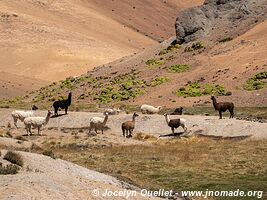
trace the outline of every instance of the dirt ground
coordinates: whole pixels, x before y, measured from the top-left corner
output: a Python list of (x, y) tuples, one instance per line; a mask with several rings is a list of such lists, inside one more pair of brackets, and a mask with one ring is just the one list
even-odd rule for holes
[[(54, 148), (69, 149), (79, 149), (83, 155), (92, 148), (99, 149), (118, 146), (118, 147), (133, 145), (153, 145), (147, 140), (140, 140), (136, 138), (138, 134), (142, 133), (142, 137), (150, 138), (154, 141), (178, 138), (177, 136), (168, 136), (171, 132), (169, 127), (167, 126), (163, 115), (140, 115), (136, 120), (136, 127), (134, 137), (130, 139), (122, 137), (120, 126), (122, 122), (131, 119), (131, 114), (122, 114), (109, 116), (107, 124), (107, 130), (102, 134), (88, 133), (89, 120), (93, 116), (103, 116), (103, 113), (75, 112), (71, 112), (67, 115), (63, 115), (55, 118), (51, 118), (49, 122), (42, 132), (43, 136), (38, 136), (35, 129), (32, 136), (27, 136), (23, 123), (18, 122), (19, 127), (17, 130), (13, 125), (10, 114), (12, 109), (0, 109), (0, 148), (5, 150), (1, 150), (0, 160), (4, 165), (8, 164), (6, 160), (2, 160), (6, 150), (20, 150), (24, 161), (24, 165), (16, 175), (6, 175), (0, 178), (0, 186), (1, 198), (6, 199), (27, 199), (31, 198), (46, 199), (107, 199), (103, 196), (99, 197), (92, 196), (92, 191), (97, 188), (100, 193), (106, 189), (114, 191), (118, 190), (131, 189), (139, 191), (138, 188), (110, 176), (93, 171), (60, 159), (55, 159), (42, 155), (25, 152), (23, 151), (40, 152), (46, 149)], [(225, 119), (219, 120), (217, 116), (191, 116), (187, 115), (177, 116), (170, 116), (171, 118), (182, 117), (187, 120), (188, 134), (181, 139), (196, 135), (220, 139), (242, 139), (246, 138), (257, 139), (265, 139), (267, 135), (267, 123), (252, 122), (233, 119), (228, 119), (228, 114), (225, 114)], [(37, 111), (35, 115), (41, 116), (45, 116), (46, 111)], [(146, 199), (146, 197), (142, 197), (137, 192), (137, 196), (130, 199)], [(178, 135), (184, 133), (180, 127), (176, 132)], [(108, 199), (124, 199), (117, 197), (109, 197)], [(163, 135), (167, 137), (158, 137)]]
[[(22, 157), (24, 164), (19, 173), (15, 175), (9, 175), (1, 176), (0, 183), (0, 187), (1, 199), (76, 199), (126, 199), (123, 197), (104, 197), (105, 190), (114, 191), (123, 191), (125, 190), (130, 191), (137, 188), (116, 179), (110, 176), (99, 173), (60, 159), (54, 159), (47, 156), (24, 152), (17, 152), (22, 155)], [(131, 197), (131, 199), (148, 199), (148, 197), (142, 197), (138, 191), (136, 196)], [(1, 152), (3, 156), (7, 152), (3, 150)], [(4, 161), (0, 155), (0, 161)], [(153, 199), (158, 199), (154, 197)]]
[[(229, 137), (250, 136), (255, 139), (266, 138), (267, 136), (267, 123), (263, 123), (239, 120), (235, 119), (229, 119), (229, 114), (225, 112), (223, 120), (219, 120), (217, 116), (196, 116), (190, 115), (174, 116), (170, 116), (170, 118), (179, 118), (181, 117), (187, 120), (188, 131), (185, 135), (192, 135), (197, 134), (224, 137)], [(51, 118), (45, 129), (63, 130), (80, 129), (84, 132), (88, 134), (89, 130), (90, 118), (94, 116), (104, 117), (102, 113), (76, 112), (69, 112), (69, 114), (60, 116), (55, 118)], [(134, 133), (141, 133), (153, 135), (157, 137), (161, 135), (171, 134), (171, 130), (167, 125), (163, 115), (144, 115), (140, 114), (136, 119), (136, 123)], [(121, 125), (124, 121), (131, 120), (133, 114), (120, 114), (118, 115), (113, 115), (109, 116), (106, 126), (107, 126), (106, 135), (115, 134), (118, 138), (122, 137)], [(11, 117), (12, 109), (0, 109), (0, 126), (5, 128), (9, 122), (13, 128), (14, 126)], [(24, 123), (18, 122), (19, 129), (17, 133), (25, 134)], [(37, 116), (45, 116), (47, 111), (38, 111), (34, 114)], [(175, 132), (182, 134), (183, 130), (180, 126)], [(45, 135), (46, 130), (42, 131)]]

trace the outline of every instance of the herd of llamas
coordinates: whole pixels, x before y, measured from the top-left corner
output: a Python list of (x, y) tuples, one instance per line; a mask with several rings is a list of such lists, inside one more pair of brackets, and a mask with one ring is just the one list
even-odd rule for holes
[[(37, 128), (38, 132), (38, 135), (42, 135), (41, 128), (45, 126), (49, 121), (49, 120), (52, 115), (52, 113), (49, 109), (45, 117), (35, 116), (35, 111), (39, 108), (33, 104), (32, 110), (28, 111), (16, 110), (11, 113), (14, 123), (14, 124), (17, 129), (17, 121), (19, 120), (23, 122), (25, 126), (26, 131), (28, 135), (32, 134), (31, 128)], [(109, 115), (115, 115), (120, 113), (122, 111), (119, 109), (109, 108), (104, 110), (104, 117), (92, 117), (90, 120), (89, 134), (93, 128), (97, 134), (97, 132), (99, 129), (103, 134)], [(173, 135), (176, 128), (182, 127), (184, 129), (184, 133), (186, 133), (188, 129), (186, 125), (186, 119), (182, 118), (170, 119), (168, 115), (182, 115), (183, 111), (183, 107), (179, 107), (169, 114), (165, 113), (164, 116), (167, 124), (171, 129)], [(230, 118), (234, 118), (234, 104), (231, 102), (217, 102), (216, 98), (213, 95), (211, 98), (213, 105), (214, 109), (219, 112), (219, 119), (222, 119), (222, 113), (228, 110), (230, 113)], [(132, 116), (132, 120), (123, 122), (121, 126), (123, 137), (131, 138), (135, 127), (135, 118), (139, 116), (135, 111)], [(53, 103), (54, 113), (55, 116), (58, 116), (59, 109), (64, 109), (66, 115), (71, 104), (72, 100), (72, 93), (70, 92), (66, 100), (58, 100)], [(142, 114), (157, 114), (162, 110), (162, 106), (155, 107), (150, 105), (145, 104), (141, 106), (141, 110)]]

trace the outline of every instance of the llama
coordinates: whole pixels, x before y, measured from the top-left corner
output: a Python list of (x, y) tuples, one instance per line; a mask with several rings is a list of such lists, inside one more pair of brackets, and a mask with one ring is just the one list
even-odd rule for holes
[(106, 112), (110, 115), (116, 115), (120, 113), (122, 111), (119, 109), (111, 108), (107, 108), (107, 110), (106, 108), (104, 112)]
[(168, 115), (165, 113), (164, 115), (168, 126), (171, 128), (173, 134), (174, 134), (174, 130), (181, 126), (184, 130), (184, 132), (187, 132), (187, 127), (185, 123), (186, 123), (186, 120), (183, 118), (173, 119), (169, 119)]
[(229, 110), (230, 114), (230, 118), (233, 118), (234, 116), (234, 103), (230, 102), (219, 102), (219, 103), (217, 102), (215, 97), (213, 96), (211, 96), (211, 99), (213, 102), (214, 109), (218, 111), (219, 113), (219, 119), (222, 119), (222, 112), (226, 112), (224, 111)]
[(34, 116), (35, 111), (39, 108), (38, 107), (34, 105), (33, 104), (32, 109), (33, 110), (27, 111), (18, 110), (12, 111), (11, 115), (13, 119), (14, 123), (14, 125), (17, 129), (18, 128), (17, 125), (18, 118), (22, 123), (26, 117), (29, 117)]
[(47, 117), (29, 117), (25, 118), (24, 122), (26, 130), (28, 135), (32, 134), (31, 129), (32, 128), (37, 128), (38, 130), (38, 135), (42, 135), (41, 130), (41, 128), (47, 124), (48, 123), (50, 118), (52, 114), (52, 112), (48, 110), (48, 112), (46, 116)]
[(179, 107), (181, 108), (177, 108), (173, 111), (175, 112), (170, 113), (170, 115), (182, 115), (183, 111), (183, 107)]
[(162, 111), (162, 106), (155, 107), (150, 105), (143, 104), (141, 107), (141, 112), (144, 114), (153, 114), (158, 113), (161, 109)]
[[(121, 126), (123, 134), (123, 137), (132, 137), (132, 133), (135, 127), (135, 118), (139, 116), (138, 114), (134, 113), (132, 117), (132, 121), (129, 121), (123, 122)], [(130, 134), (131, 135), (128, 135), (128, 131)]]
[(64, 109), (65, 109), (65, 114), (67, 114), (68, 108), (71, 104), (72, 95), (71, 91), (68, 95), (68, 98), (65, 100), (61, 100), (55, 101), (53, 104), (54, 110), (56, 117), (58, 114), (58, 110), (59, 108)]
[(94, 129), (97, 135), (97, 130), (100, 129), (103, 135), (103, 132), (108, 119), (108, 113), (106, 112), (104, 112), (105, 117), (104, 118), (100, 117), (92, 117), (90, 120), (89, 134), (90, 132), (91, 134), (91, 130)]

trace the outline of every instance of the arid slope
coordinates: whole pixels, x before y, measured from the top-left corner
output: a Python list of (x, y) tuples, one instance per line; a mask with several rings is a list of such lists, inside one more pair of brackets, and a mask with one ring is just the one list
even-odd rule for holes
[[(75, 103), (104, 103), (103, 99), (107, 101), (111, 99), (110, 103), (116, 103), (116, 98), (125, 98), (127, 101), (121, 101), (120, 103), (125, 104), (140, 105), (144, 103), (169, 107), (204, 105), (212, 106), (210, 103), (210, 95), (184, 98), (176, 95), (178, 89), (185, 86), (189, 83), (199, 82), (199, 84), (219, 85), (224, 87), (225, 91), (231, 92), (231, 96), (220, 96), (218, 101), (233, 101), (236, 106), (267, 106), (266, 89), (247, 91), (243, 87), (247, 80), (258, 73), (266, 71), (267, 62), (266, 57), (267, 21), (260, 23), (242, 35), (229, 41), (211, 43), (207, 38), (202, 41), (206, 49), (197, 50), (190, 52), (185, 52), (185, 48), (192, 44), (183, 44), (180, 49), (173, 50), (166, 54), (162, 55), (158, 55), (161, 50), (169, 46), (170, 41), (155, 45), (133, 56), (125, 57), (102, 67), (98, 67), (84, 76), (72, 79), (70, 83), (67, 79), (63, 84), (52, 85), (41, 91), (33, 94), (26, 101), (36, 100), (36, 102), (42, 102), (53, 101), (57, 96), (57, 90), (64, 96), (72, 89), (73, 95)], [(144, 89), (144, 94), (134, 98), (127, 99), (132, 93), (127, 92), (136, 87), (128, 80), (122, 78), (135, 74), (134, 81), (141, 81), (146, 84), (138, 88), (134, 92), (139, 92)], [(186, 64), (191, 67), (189, 70), (181, 73), (171, 73), (167, 70), (171, 65)], [(151, 86), (151, 81), (158, 77), (166, 77), (169, 81), (159, 85)], [(146, 62), (150, 59), (161, 60), (165, 64), (154, 66), (148, 66)], [(122, 90), (127, 94), (119, 93), (115, 87), (116, 82), (118, 90)], [(137, 86), (141, 82), (136, 82)], [(115, 98), (113, 102), (111, 98)]]
[[(19, 83), (24, 87), (21, 91), (36, 89), (41, 85), (45, 85), (49, 82), (61, 80), (69, 76), (81, 75), (94, 67), (137, 52), (145, 47), (156, 43), (156, 39), (169, 36), (169, 30), (173, 30), (174, 18), (180, 9), (202, 2), (198, 0), (192, 3), (184, 4), (173, 0), (165, 4), (160, 1), (153, 1), (153, 4), (143, 1), (136, 1), (131, 3), (116, 1), (112, 5), (108, 2), (89, 0), (59, 0), (54, 1), (50, 0), (26, 0), (12, 1), (4, 0), (0, 2), (0, 26), (1, 30), (0, 37), (0, 72), (8, 73), (7, 77), (14, 87), (2, 81), (0, 82), (3, 92), (1, 97), (9, 97), (22, 94), (16, 90), (18, 79), (14, 79), (14, 76), (23, 76), (27, 77), (28, 81), (33, 83), (33, 87), (28, 87), (23, 81)], [(130, 13), (135, 5), (135, 16), (130, 23), (123, 23), (126, 19), (125, 15)], [(120, 8), (124, 12), (117, 12), (114, 17), (107, 10), (111, 11), (113, 7)], [(155, 39), (146, 36), (148, 30), (154, 33)], [(155, 21), (160, 24), (160, 31), (156, 31), (155, 26)], [(162, 11), (162, 16), (157, 14)], [(161, 26), (167, 27), (169, 28), (161, 28)], [(39, 85), (35, 79), (39, 80)], [(136, 31), (140, 28), (140, 32)], [(143, 18), (147, 15), (146, 19)]]

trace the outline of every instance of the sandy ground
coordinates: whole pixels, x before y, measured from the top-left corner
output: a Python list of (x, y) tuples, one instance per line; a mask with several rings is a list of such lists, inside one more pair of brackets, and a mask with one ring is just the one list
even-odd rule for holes
[[(245, 136), (250, 136), (256, 139), (267, 138), (267, 123), (252, 122), (228, 118), (229, 114), (225, 112), (224, 119), (220, 120), (215, 116), (194, 116), (190, 115), (174, 116), (170, 116), (170, 118), (177, 118), (181, 117), (187, 119), (188, 135), (198, 134), (212, 136), (232, 137)], [(67, 115), (63, 115), (55, 118), (51, 118), (45, 129), (62, 129), (67, 128), (71, 129), (80, 128), (87, 130), (89, 126), (91, 117), (96, 116), (103, 117), (103, 114), (99, 113), (79, 112), (71, 112)], [(161, 135), (171, 134), (171, 130), (167, 125), (163, 115), (144, 115), (140, 114), (136, 119), (136, 126), (134, 132), (139, 133), (151, 134), (157, 137)], [(108, 129), (107, 134), (111, 133), (120, 137), (122, 136), (121, 127), (121, 123), (125, 121), (131, 120), (132, 116), (131, 114), (110, 115), (107, 124)], [(13, 125), (12, 120), (10, 115), (11, 111), (10, 109), (1, 109), (0, 113), (0, 126), (5, 127), (9, 122)], [(25, 134), (24, 123), (18, 122), (21, 134)], [(37, 111), (36, 116), (46, 116), (46, 111)], [(183, 129), (181, 127), (175, 132), (182, 133)]]
[[(44, 155), (22, 152), (17, 152), (21, 154), (25, 165), (21, 168), (19, 173), (15, 175), (9, 175), (1, 176), (0, 183), (0, 189), (1, 199), (43, 199), (41, 200), (50, 199), (69, 199), (73, 200), (84, 199), (125, 199), (125, 197), (104, 197), (105, 190), (114, 191), (133, 191), (128, 188), (135, 189), (139, 189), (124, 182), (122, 182), (110, 176), (106, 175), (84, 168), (72, 163), (59, 159), (53, 159)], [(147, 197), (142, 197), (138, 191), (136, 195), (130, 198), (133, 199), (150, 199)], [(3, 156), (6, 151), (2, 150), (1, 152)], [(4, 162), (4, 160), (0, 157), (0, 161)], [(93, 195), (98, 194), (96, 191), (101, 195)], [(158, 199), (156, 198), (149, 198), (152, 199)]]

